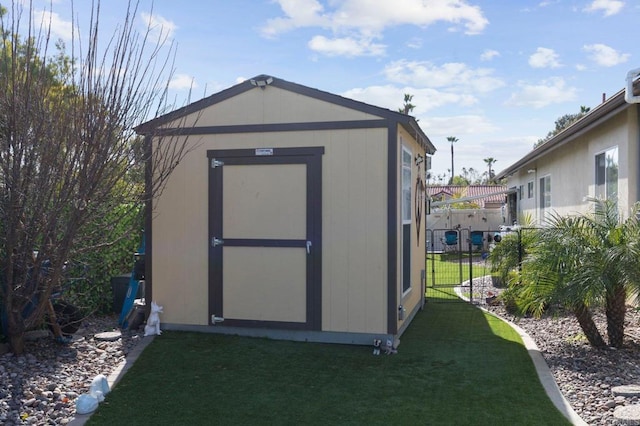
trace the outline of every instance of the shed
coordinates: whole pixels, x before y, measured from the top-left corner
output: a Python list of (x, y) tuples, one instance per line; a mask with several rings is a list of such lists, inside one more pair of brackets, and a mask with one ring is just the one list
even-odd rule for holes
[(150, 152), (167, 137), (188, 138), (189, 152), (171, 174), (162, 193), (146, 211), (146, 278), (147, 300), (154, 300), (163, 307), (163, 329), (190, 330), (307, 341), (371, 344), (373, 339), (398, 339), (424, 302), (425, 247), (424, 238), (424, 159), (436, 150), (413, 117), (266, 75), (260, 75), (138, 126)]

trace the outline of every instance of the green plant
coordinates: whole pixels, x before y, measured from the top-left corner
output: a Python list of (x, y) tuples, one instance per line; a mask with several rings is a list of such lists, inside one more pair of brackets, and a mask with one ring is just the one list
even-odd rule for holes
[[(142, 237), (142, 207), (135, 205), (118, 205), (110, 213), (104, 216), (104, 220), (90, 224), (78, 243), (79, 251), (74, 261), (86, 267), (84, 274), (85, 279), (78, 281), (71, 286), (68, 292), (67, 297), (87, 314), (93, 313), (104, 314), (112, 313), (112, 298), (111, 277), (131, 272), (133, 264), (133, 255), (140, 245)], [(105, 232), (122, 236), (110, 244), (100, 246), (96, 237)], [(95, 247), (98, 244), (98, 249), (83, 250), (83, 247)]]
[(554, 215), (549, 219), (549, 227), (540, 231), (538, 244), (531, 252), (523, 268), (525, 284), (519, 294), (524, 306), (539, 315), (548, 303), (561, 303), (572, 310), (591, 345), (597, 347), (607, 346), (593, 320), (592, 313), (593, 307), (602, 307), (606, 312), (608, 344), (619, 349), (623, 344), (626, 303), (629, 295), (637, 295), (640, 288), (640, 226), (638, 216), (640, 204), (635, 206), (630, 216), (625, 219), (620, 216), (616, 202), (611, 200), (592, 199), (593, 209), (590, 213), (569, 217)]

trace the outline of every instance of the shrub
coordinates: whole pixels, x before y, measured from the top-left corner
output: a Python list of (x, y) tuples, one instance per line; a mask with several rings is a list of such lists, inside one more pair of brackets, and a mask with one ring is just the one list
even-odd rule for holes
[[(69, 285), (65, 298), (81, 308), (86, 315), (94, 313), (101, 314), (107, 314), (112, 312), (112, 303), (113, 297), (111, 285), (111, 277), (131, 272), (133, 266), (134, 254), (139, 248), (143, 234), (141, 230), (143, 221), (142, 214), (142, 207), (123, 205), (113, 209), (112, 216), (119, 219), (110, 223), (96, 223), (91, 225), (79, 243), (80, 249), (77, 255), (71, 260), (74, 267), (70, 275), (75, 278)], [(109, 232), (116, 236), (121, 236), (109, 245), (104, 245), (94, 249), (90, 249), (95, 243), (91, 237), (101, 232)]]

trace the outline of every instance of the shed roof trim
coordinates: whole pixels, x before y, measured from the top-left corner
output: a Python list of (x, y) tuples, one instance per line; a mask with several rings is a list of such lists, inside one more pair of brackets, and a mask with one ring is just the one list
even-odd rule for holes
[[(397, 112), (316, 89), (287, 81), (271, 76), (262, 74), (195, 102), (144, 123), (134, 129), (140, 134), (153, 134), (156, 128), (186, 116), (250, 90), (262, 90), (271, 86), (348, 108), (378, 116), (400, 125), (410, 134), (426, 149), (427, 153), (432, 154), (437, 150), (413, 117), (403, 113)], [(266, 83), (263, 85), (256, 85), (258, 81)]]

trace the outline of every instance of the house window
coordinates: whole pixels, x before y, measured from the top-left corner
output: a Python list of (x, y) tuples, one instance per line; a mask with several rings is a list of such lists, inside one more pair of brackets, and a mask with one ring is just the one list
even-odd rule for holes
[(595, 196), (604, 199), (617, 200), (618, 186), (618, 148), (614, 147), (596, 155), (595, 158)]
[(546, 220), (550, 212), (551, 202), (551, 181), (550, 176), (547, 176), (540, 178), (540, 185), (539, 189), (540, 199), (540, 217), (542, 221)]
[(517, 201), (516, 201), (518, 216), (520, 216), (522, 212), (522, 203), (524, 195), (524, 185), (519, 185), (517, 189)]
[(527, 198), (530, 199), (534, 197), (534, 181), (529, 181), (527, 185)]
[(402, 232), (402, 289), (404, 295), (411, 287), (411, 236), (412, 214), (411, 208), (412, 204), (411, 199), (412, 169), (412, 154), (410, 150), (403, 146), (402, 149), (402, 175), (401, 179), (402, 189), (402, 204), (401, 208)]

